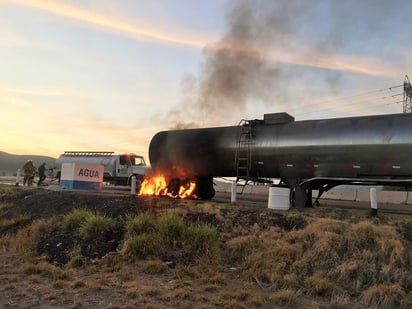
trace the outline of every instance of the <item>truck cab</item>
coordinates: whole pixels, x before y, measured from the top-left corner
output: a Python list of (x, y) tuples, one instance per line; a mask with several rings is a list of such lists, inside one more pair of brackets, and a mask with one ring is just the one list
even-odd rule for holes
[(145, 174), (146, 170), (146, 164), (144, 159), (142, 156), (134, 154), (122, 154), (116, 157), (115, 169), (113, 176), (116, 178), (120, 179), (122, 178), (127, 179), (127, 183), (130, 183), (130, 178), (133, 176), (141, 180)]

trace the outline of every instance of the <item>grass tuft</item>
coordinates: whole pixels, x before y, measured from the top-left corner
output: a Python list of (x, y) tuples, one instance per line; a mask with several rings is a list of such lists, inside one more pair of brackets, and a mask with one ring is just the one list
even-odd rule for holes
[(153, 275), (155, 275), (162, 274), (166, 272), (167, 268), (164, 262), (160, 260), (152, 260), (148, 261), (144, 264), (143, 269), (146, 273)]
[(168, 213), (159, 218), (158, 223), (158, 228), (160, 235), (165, 241), (167, 243), (173, 248), (175, 248), (177, 242), (183, 238), (186, 227), (183, 219), (176, 214), (172, 213)]
[(147, 213), (143, 213), (135, 217), (128, 217), (126, 223), (126, 229), (128, 233), (130, 236), (134, 236), (145, 233), (151, 233), (155, 231), (156, 229), (156, 223), (155, 219), (151, 214)]
[(206, 255), (212, 257), (216, 258), (219, 253), (219, 243), (218, 234), (215, 228), (205, 224), (201, 224), (197, 225), (192, 225), (188, 227), (186, 233), (187, 241), (190, 245), (192, 254), (196, 256)]
[(83, 209), (76, 209), (70, 213), (65, 216), (63, 220), (64, 227), (69, 230), (78, 230), (89, 218), (93, 216), (93, 214), (91, 211)]
[(365, 305), (372, 308), (398, 308), (402, 300), (405, 295), (404, 291), (397, 285), (388, 285), (378, 284), (371, 287), (363, 293), (362, 300)]
[(71, 253), (71, 257), (68, 263), (68, 266), (72, 268), (79, 268), (83, 267), (86, 263), (86, 258), (82, 256), (80, 246), (78, 246), (72, 250)]
[(331, 295), (334, 290), (335, 286), (335, 285), (321, 274), (320, 273), (316, 273), (311, 276), (305, 279), (305, 286), (309, 293), (313, 295), (324, 296), (326, 296)]
[(161, 244), (161, 240), (158, 235), (154, 234), (140, 234), (132, 237), (126, 242), (124, 252), (132, 257), (144, 258), (150, 256), (158, 254), (162, 248)]
[(277, 305), (285, 306), (289, 306), (296, 305), (297, 304), (300, 296), (301, 296), (301, 292), (293, 290), (294, 289), (281, 289), (273, 293), (273, 295), (269, 298)]
[(114, 220), (111, 218), (100, 215), (94, 214), (86, 218), (86, 221), (82, 223), (79, 229), (79, 232), (81, 236), (87, 237), (91, 237), (106, 233), (107, 232), (114, 229), (115, 223), (114, 225)]

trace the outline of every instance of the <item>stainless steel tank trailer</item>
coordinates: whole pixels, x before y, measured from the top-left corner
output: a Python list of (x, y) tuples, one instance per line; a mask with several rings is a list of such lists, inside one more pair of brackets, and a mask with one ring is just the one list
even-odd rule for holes
[(278, 185), (291, 188), (291, 204), (298, 206), (312, 206), (312, 190), (319, 190), (318, 199), (321, 194), (338, 185), (365, 185), (410, 186), (412, 182), (412, 114), (395, 114), (298, 121), (286, 113), (264, 114), (263, 119), (245, 120), (236, 126), (164, 131), (158, 133), (152, 138), (149, 148), (149, 157), (153, 170), (165, 174), (171, 183), (177, 183), (186, 179), (196, 180), (197, 189), (196, 193), (199, 198), (210, 199), (214, 197), (213, 177), (234, 177), (238, 180), (264, 182), (268, 179), (281, 179)]

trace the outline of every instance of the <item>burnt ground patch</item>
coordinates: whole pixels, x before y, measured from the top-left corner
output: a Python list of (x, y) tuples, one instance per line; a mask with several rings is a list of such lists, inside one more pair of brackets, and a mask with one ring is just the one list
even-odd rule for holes
[(118, 227), (117, 229), (91, 237), (82, 238), (80, 241), (80, 245), (81, 251), (82, 256), (94, 259), (103, 257), (110, 252), (114, 252), (118, 250), (119, 244), (123, 237), (124, 231)]
[(112, 218), (121, 217), (136, 213), (147, 207), (144, 201), (134, 196), (120, 196), (102, 195), (94, 193), (67, 191), (53, 191), (42, 188), (35, 188), (31, 189), (23, 188), (17, 188), (10, 193), (0, 192), (0, 202), (11, 204), (2, 215), (2, 218), (8, 219), (20, 215), (28, 215), (33, 219), (43, 218), (44, 219), (54, 216), (64, 215), (76, 209), (81, 208), (89, 210)]
[(279, 227), (284, 230), (288, 231), (298, 229), (303, 229), (307, 223), (306, 219), (302, 216), (290, 216), (275, 212), (265, 209), (243, 209), (241, 208), (237, 209), (222, 209), (221, 212), (222, 216), (231, 220), (232, 222), (245, 227), (252, 226), (256, 224), (262, 229), (266, 229), (270, 227)]
[(119, 249), (119, 244), (123, 237), (124, 232), (122, 228), (117, 228), (114, 230), (99, 234), (92, 237), (82, 237), (74, 231), (70, 231), (63, 229), (56, 229), (45, 233), (41, 236), (36, 245), (36, 250), (39, 255), (44, 255), (49, 263), (58, 266), (62, 266), (68, 263), (72, 257), (72, 253), (75, 247), (79, 247), (81, 255), (84, 257), (92, 259), (101, 258), (111, 252), (115, 252)]
[(58, 266), (62, 266), (69, 262), (71, 257), (71, 253), (73, 249), (78, 241), (73, 233), (69, 231), (55, 231), (46, 234), (41, 237), (36, 246), (37, 253), (40, 255), (45, 255), (48, 262)]

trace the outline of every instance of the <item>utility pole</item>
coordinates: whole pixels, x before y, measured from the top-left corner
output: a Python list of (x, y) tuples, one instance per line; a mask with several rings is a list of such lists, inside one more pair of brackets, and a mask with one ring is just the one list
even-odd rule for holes
[(412, 113), (412, 87), (409, 79), (407, 75), (405, 77), (404, 84), (403, 103), (403, 113)]

